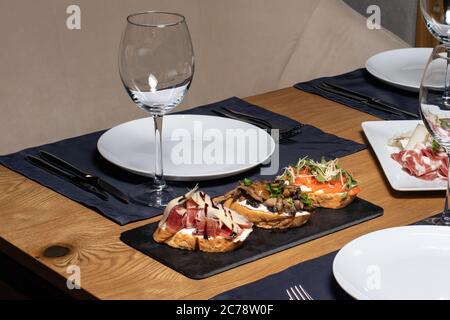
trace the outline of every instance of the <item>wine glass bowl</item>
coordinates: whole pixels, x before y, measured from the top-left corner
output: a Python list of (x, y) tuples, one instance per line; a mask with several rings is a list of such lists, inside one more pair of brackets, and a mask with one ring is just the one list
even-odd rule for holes
[(424, 18), (425, 24), (430, 33), (439, 41), (442, 43), (450, 43), (450, 1), (446, 0), (420, 0), (420, 7)]
[(155, 171), (153, 183), (146, 188), (134, 195), (130, 195), (131, 200), (137, 203), (152, 206), (161, 207), (165, 206), (172, 196), (164, 180), (162, 157), (162, 138), (163, 116), (179, 105), (188, 91), (194, 74), (194, 55), (192, 43), (185, 16), (175, 13), (148, 11), (127, 16), (127, 23), (122, 38), (119, 51), (119, 70), (121, 79), (126, 90), (130, 97), (137, 106), (150, 114), (154, 118), (155, 138)]
[[(420, 112), (423, 122), (435, 141), (436, 141), (444, 148), (448, 155), (450, 155), (450, 105), (447, 94), (450, 87), (450, 71), (449, 73), (450, 60), (449, 47), (445, 45), (439, 45), (434, 49), (427, 65), (425, 69), (421, 84), (419, 97), (420, 107)], [(447, 191), (447, 196), (444, 210), (441, 217), (436, 219), (432, 219), (427, 222), (437, 225), (450, 225), (450, 184), (448, 184)]]

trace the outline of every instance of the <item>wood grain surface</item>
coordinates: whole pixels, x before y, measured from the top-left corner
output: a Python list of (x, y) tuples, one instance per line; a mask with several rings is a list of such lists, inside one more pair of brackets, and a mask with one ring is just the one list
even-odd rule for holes
[[(118, 239), (121, 232), (156, 220), (155, 218), (121, 227), (97, 213), (5, 168), (0, 166), (0, 250), (60, 288), (66, 288), (67, 266), (76, 264), (81, 268), (81, 290), (70, 290), (71, 294), (78, 298), (121, 299), (207, 299), (227, 290), (262, 278), (303, 261), (317, 257), (338, 249), (358, 236), (384, 228), (409, 224), (437, 213), (443, 208), (444, 192), (416, 192), (400, 193), (391, 189), (373, 153), (370, 148), (342, 159), (341, 163), (352, 171), (361, 183), (362, 188), (361, 197), (383, 207), (386, 213), (382, 217), (290, 249), (204, 280), (191, 280), (181, 275), (127, 246)], [(292, 88), (288, 88), (245, 99), (250, 102), (320, 128), (325, 131), (360, 142), (365, 142), (360, 122), (379, 119), (314, 95)], [(57, 258), (48, 258), (43, 255), (44, 251), (53, 244), (70, 248), (69, 255)]]

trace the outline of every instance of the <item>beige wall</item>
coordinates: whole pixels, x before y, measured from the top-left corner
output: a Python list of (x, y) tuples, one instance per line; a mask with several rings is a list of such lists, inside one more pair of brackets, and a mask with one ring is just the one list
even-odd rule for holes
[[(122, 86), (117, 69), (117, 51), (126, 16), (130, 13), (147, 10), (161, 10), (176, 11), (186, 15), (193, 39), (196, 56), (196, 72), (190, 92), (182, 106), (184, 108), (213, 101), (234, 95), (243, 97), (291, 85), (295, 82), (326, 74), (340, 73), (363, 65), (364, 60), (374, 53), (385, 49), (406, 46), (403, 42), (385, 31), (368, 31), (364, 19), (337, 0), (110, 0), (1, 0), (0, 8), (0, 154), (104, 128), (145, 115), (132, 104)], [(82, 11), (81, 31), (71, 31), (66, 28), (66, 7), (71, 4), (79, 4)]]

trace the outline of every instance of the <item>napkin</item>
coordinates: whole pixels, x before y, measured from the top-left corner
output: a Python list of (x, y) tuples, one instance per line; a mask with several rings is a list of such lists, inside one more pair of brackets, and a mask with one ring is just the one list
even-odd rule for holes
[(326, 82), (332, 83), (353, 91), (367, 95), (371, 97), (378, 98), (400, 109), (414, 113), (419, 114), (419, 99), (418, 92), (411, 92), (391, 86), (377, 79), (371, 75), (364, 69), (360, 69), (337, 76), (320, 78), (313, 80), (296, 84), (294, 87), (307, 92), (316, 94), (358, 110), (372, 115), (385, 120), (412, 120), (419, 119), (408, 115), (397, 115), (374, 109), (362, 103), (356, 102), (352, 100), (317, 89), (316, 86)]

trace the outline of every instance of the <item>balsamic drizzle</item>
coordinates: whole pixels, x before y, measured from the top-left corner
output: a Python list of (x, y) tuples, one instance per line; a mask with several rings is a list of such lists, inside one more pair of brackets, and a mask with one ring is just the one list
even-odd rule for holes
[(206, 240), (208, 240), (207, 226), (208, 222), (208, 205), (209, 204), (205, 203), (205, 209), (204, 207), (205, 213), (205, 222), (204, 233), (203, 238)]

